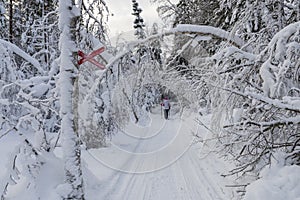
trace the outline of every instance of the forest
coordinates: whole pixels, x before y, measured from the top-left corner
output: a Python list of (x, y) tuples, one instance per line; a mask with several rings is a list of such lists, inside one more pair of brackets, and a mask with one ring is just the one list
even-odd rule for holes
[[(212, 123), (208, 126), (200, 120), (195, 119), (199, 125), (204, 127), (212, 133), (211, 138), (206, 140), (195, 134), (195, 137), (213, 147), (212, 151), (234, 165), (223, 177), (235, 176), (241, 179), (251, 175), (257, 179), (264, 168), (271, 165), (273, 159), (282, 159), (285, 165), (300, 165), (300, 1), (296, 0), (188, 0), (180, 0), (176, 3), (169, 0), (150, 0), (157, 6), (157, 10), (165, 26), (155, 24), (147, 28), (142, 17), (143, 11), (136, 0), (129, 4), (135, 19), (132, 23), (136, 40), (129, 42), (122, 42), (113, 47), (109, 41), (107, 21), (110, 15), (109, 5), (103, 0), (0, 0), (0, 141), (13, 134), (20, 141), (10, 154), (4, 178), (0, 182), (1, 200), (9, 199), (9, 188), (20, 183), (20, 177), (26, 177), (27, 188), (34, 188), (42, 168), (49, 163), (59, 160), (63, 163), (64, 182), (57, 187), (62, 199), (87, 199), (84, 185), (85, 179), (83, 175), (82, 149), (92, 149), (106, 147), (108, 141), (130, 122), (145, 127), (150, 120), (148, 113), (156, 106), (160, 104), (162, 96), (167, 95), (180, 105), (179, 114), (184, 110), (200, 116), (209, 115)], [(94, 55), (90, 53), (101, 48), (105, 51)], [(56, 155), (57, 148), (63, 152), (61, 157)], [(77, 62), (83, 58), (85, 62)]]

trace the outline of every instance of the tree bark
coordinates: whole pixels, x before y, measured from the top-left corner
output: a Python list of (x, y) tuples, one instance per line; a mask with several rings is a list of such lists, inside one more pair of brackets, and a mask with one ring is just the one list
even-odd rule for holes
[(61, 191), (63, 199), (82, 200), (84, 199), (84, 193), (82, 173), (81, 162), (81, 157), (80, 142), (74, 117), (75, 110), (74, 101), (74, 91), (75, 77), (77, 76), (76, 61), (76, 45), (75, 41), (76, 35), (76, 26), (79, 18), (74, 14), (76, 11), (74, 0), (59, 0), (59, 27), (61, 32), (60, 39), (60, 49), (61, 53), (60, 58), (60, 74), (59, 78), (60, 96), (60, 104), (61, 128), (63, 153), (65, 176), (65, 182), (64, 187), (60, 188), (64, 191)]
[(13, 42), (13, 0), (10, 0), (9, 9), (9, 40), (12, 44)]

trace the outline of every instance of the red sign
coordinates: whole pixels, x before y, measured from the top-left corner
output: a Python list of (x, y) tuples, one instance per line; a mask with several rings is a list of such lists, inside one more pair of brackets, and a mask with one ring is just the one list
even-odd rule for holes
[(104, 52), (105, 48), (103, 47), (100, 48), (94, 51), (88, 55), (87, 55), (81, 51), (79, 49), (78, 54), (81, 58), (82, 57), (78, 62), (79, 65), (83, 64), (84, 62), (88, 61), (92, 63), (98, 67), (103, 70), (104, 68), (105, 70), (105, 66), (96, 61), (94, 58), (96, 56), (103, 52)]

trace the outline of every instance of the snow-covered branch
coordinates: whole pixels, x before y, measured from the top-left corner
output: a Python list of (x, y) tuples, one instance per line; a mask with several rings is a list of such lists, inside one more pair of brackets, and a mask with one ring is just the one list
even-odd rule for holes
[(174, 33), (193, 34), (203, 35), (204, 36), (208, 35), (213, 36), (217, 38), (225, 40), (229, 42), (235, 46), (240, 48), (244, 46), (245, 42), (239, 37), (233, 34), (222, 29), (210, 26), (200, 25), (182, 24), (180, 24), (172, 30)]
[(237, 36), (231, 34), (231, 33), (221, 29), (210, 26), (196, 25), (181, 24), (176, 27), (170, 30), (163, 33), (152, 35), (144, 39), (131, 42), (128, 46), (127, 50), (124, 51), (115, 56), (107, 65), (107, 68), (110, 68), (114, 64), (120, 59), (130, 52), (135, 48), (139, 46), (147, 43), (154, 40), (168, 36), (178, 34), (194, 34), (206, 36), (207, 35), (213, 36), (220, 39), (226, 40), (234, 46), (236, 46), (235, 51), (237, 51), (244, 52), (245, 56), (252, 57), (256, 55), (249, 53), (245, 52), (240, 49), (238, 48), (242, 48), (245, 43), (242, 39)]
[(249, 92), (247, 91), (243, 93), (238, 91), (226, 88), (221, 88), (225, 90), (241, 96), (249, 98), (255, 99), (268, 104), (276, 107), (279, 108), (296, 112), (300, 113), (300, 108), (296, 106), (291, 104), (291, 102), (280, 101), (279, 99), (272, 99), (268, 97), (255, 93)]
[(298, 124), (300, 124), (300, 116), (296, 116), (296, 117), (283, 118), (279, 120), (276, 120), (268, 122), (259, 122), (248, 120), (232, 124), (223, 126), (223, 128), (227, 128), (237, 126), (243, 126), (248, 124), (250, 125), (254, 125), (260, 127), (278, 126), (281, 125)]
[(300, 108), (297, 106), (293, 105), (289, 102), (280, 101), (279, 99), (272, 99), (268, 97), (258, 94), (249, 92), (245, 92), (245, 95), (258, 100), (268, 104), (271, 105), (275, 106), (275, 107), (287, 110), (294, 111), (300, 113)]
[(85, 11), (87, 12), (88, 16), (94, 20), (95, 20), (96, 23), (101, 24), (102, 24), (102, 21), (98, 19), (98, 17), (94, 15), (91, 11), (92, 10), (88, 10), (91, 8), (86, 6), (84, 1), (82, 1), (82, 5)]
[(290, 89), (290, 85), (297, 85), (299, 82), (298, 78), (299, 76), (299, 60), (300, 44), (299, 40), (300, 22), (296, 22), (284, 28), (275, 35), (264, 51), (262, 51), (260, 55), (261, 59), (265, 59), (260, 69), (260, 75), (263, 81), (263, 86), (262, 88), (266, 96), (274, 97), (278, 97), (286, 95), (287, 91)]
[(39, 62), (39, 61), (34, 58), (25, 52), (17, 46), (16, 45), (2, 39), (0, 39), (0, 43), (1, 43), (6, 46), (15, 53), (21, 57), (26, 60), (30, 63), (40, 72), (42, 73), (40, 74), (44, 74)]
[(131, 43), (133, 47), (143, 44), (156, 39), (172, 35), (179, 34), (194, 34), (204, 36), (213, 36), (216, 38), (228, 41), (230, 43), (234, 46), (241, 48), (243, 47), (245, 43), (242, 39), (237, 36), (230, 33), (222, 29), (210, 26), (198, 25), (180, 24), (180, 25), (163, 33), (152, 35), (142, 40), (139, 40)]

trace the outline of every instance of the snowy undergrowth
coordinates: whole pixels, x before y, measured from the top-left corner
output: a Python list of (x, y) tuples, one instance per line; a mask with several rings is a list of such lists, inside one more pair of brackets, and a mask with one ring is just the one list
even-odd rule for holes
[(300, 186), (299, 182), (300, 178), (300, 166), (294, 165), (285, 166), (284, 163), (274, 159), (271, 165), (264, 168), (260, 173), (260, 178), (249, 185), (246, 189), (246, 194), (243, 200), (263, 200), (267, 199), (278, 200), (300, 200)]
[[(0, 139), (0, 156), (1, 160), (0, 165), (0, 191), (3, 192), (8, 182), (9, 183), (6, 194), (5, 199), (13, 200), (17, 200), (21, 199), (26, 200), (36, 200), (40, 199), (47, 200), (61, 200), (61, 186), (64, 182), (64, 169), (62, 157), (62, 151), (61, 147), (57, 147), (54, 152), (51, 153), (43, 152), (40, 156), (43, 163), (41, 167), (37, 169), (38, 173), (34, 178), (34, 182), (28, 172), (27, 165), (30, 161), (23, 155), (20, 154), (20, 147), (22, 147), (23, 138), (17, 134), (10, 134)], [(87, 164), (83, 164), (83, 172), (85, 188), (88, 194), (86, 199), (97, 199), (95, 192), (95, 187), (100, 181), (95, 177), (94, 172), (90, 171), (90, 167), (96, 172), (99, 164), (95, 162), (93, 166), (88, 166)], [(31, 136), (29, 141), (33, 140)], [(13, 167), (14, 162), (17, 164)], [(84, 148), (82, 152), (86, 152)]]

